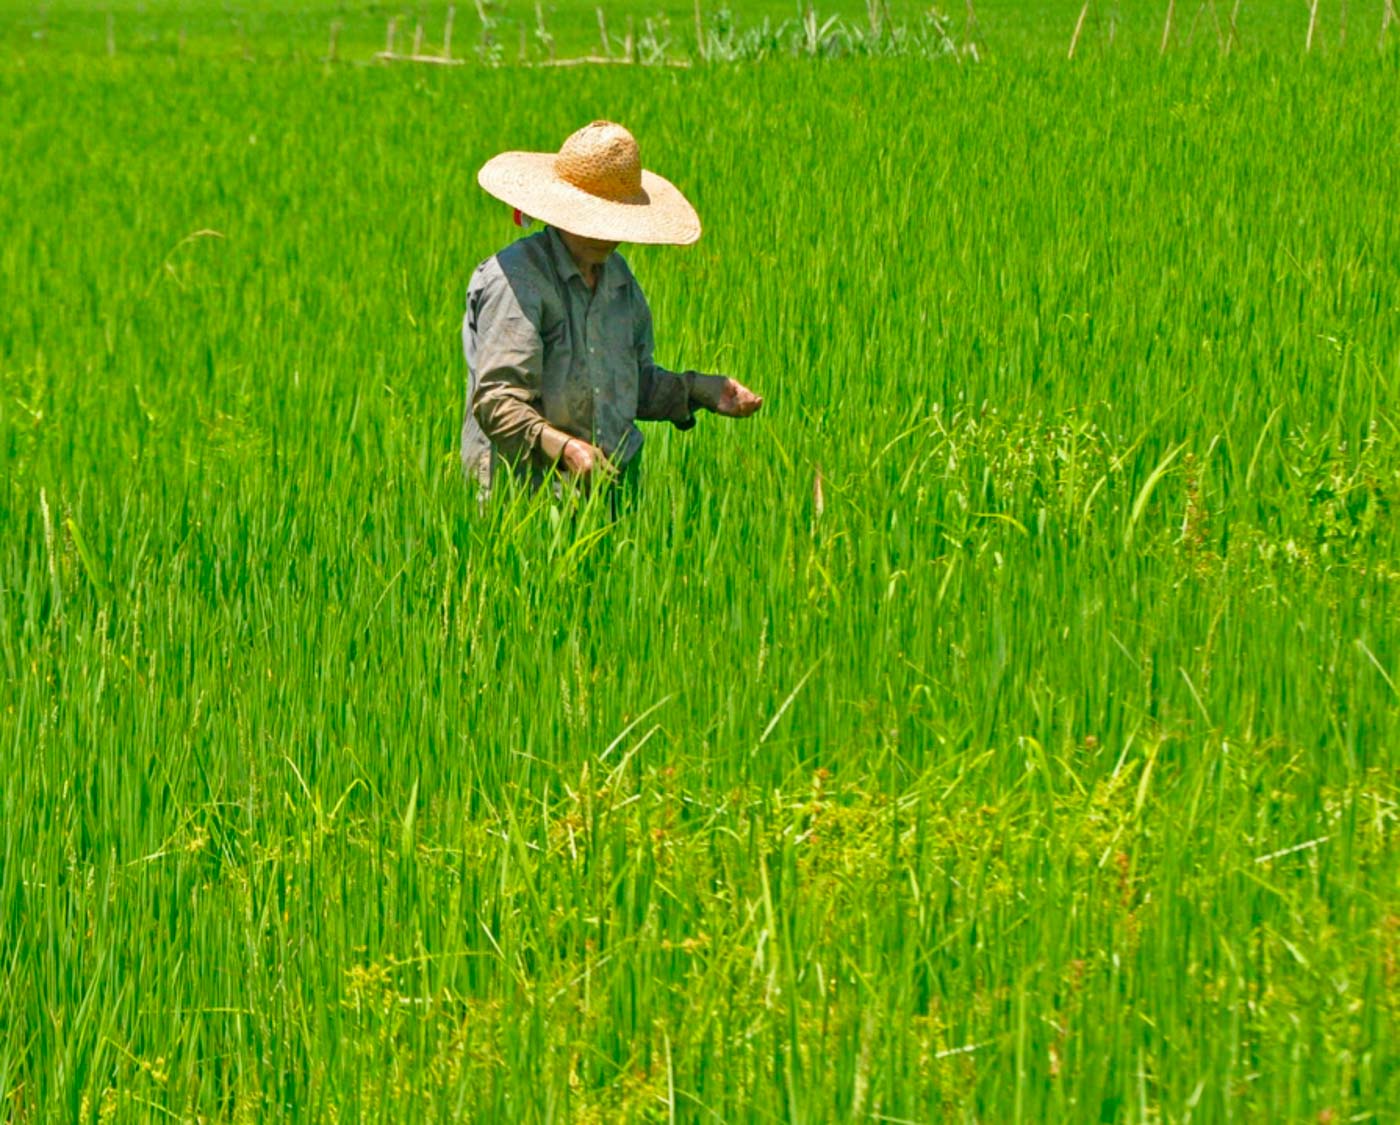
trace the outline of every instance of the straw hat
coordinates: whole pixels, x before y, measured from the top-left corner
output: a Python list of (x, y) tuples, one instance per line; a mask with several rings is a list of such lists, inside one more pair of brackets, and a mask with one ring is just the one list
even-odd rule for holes
[(697, 213), (679, 190), (667, 180), (642, 168), (636, 140), (628, 130), (612, 122), (596, 121), (572, 134), (556, 153), (506, 152), (488, 161), (477, 174), (480, 186), (493, 196), (532, 217), (576, 235), (597, 240), (649, 244), (689, 245), (700, 239), (701, 227)]

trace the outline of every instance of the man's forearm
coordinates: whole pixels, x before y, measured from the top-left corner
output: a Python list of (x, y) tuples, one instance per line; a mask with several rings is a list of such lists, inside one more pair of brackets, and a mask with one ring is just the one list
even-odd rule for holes
[(506, 460), (515, 462), (531, 458), (543, 467), (557, 463), (570, 436), (552, 425), (530, 404), (513, 395), (488, 392), (478, 395), (474, 408), (474, 415), (483, 432)]
[(687, 428), (694, 423), (694, 411), (698, 408), (713, 410), (727, 380), (722, 376), (711, 376), (692, 371), (675, 373), (654, 366), (643, 379), (642, 393), (639, 397), (637, 419), (645, 421), (669, 421), (682, 428)]
[(701, 374), (697, 372), (688, 372), (692, 379), (689, 393), (691, 404), (712, 411), (716, 409), (721, 395), (729, 380), (726, 376)]

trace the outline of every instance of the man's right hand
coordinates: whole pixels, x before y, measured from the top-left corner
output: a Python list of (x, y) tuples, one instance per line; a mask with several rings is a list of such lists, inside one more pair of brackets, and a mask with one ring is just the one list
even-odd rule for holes
[(582, 482), (587, 482), (609, 473), (613, 466), (601, 449), (587, 442), (577, 438), (570, 438), (566, 444), (561, 454), (561, 462), (565, 471)]

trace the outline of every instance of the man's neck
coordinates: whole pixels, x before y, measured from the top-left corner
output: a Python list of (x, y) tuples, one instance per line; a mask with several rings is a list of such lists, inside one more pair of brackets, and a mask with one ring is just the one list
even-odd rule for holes
[(605, 267), (606, 259), (601, 262), (595, 260), (582, 245), (576, 245), (576, 237), (559, 230), (559, 236), (585, 283), (591, 289), (596, 289)]

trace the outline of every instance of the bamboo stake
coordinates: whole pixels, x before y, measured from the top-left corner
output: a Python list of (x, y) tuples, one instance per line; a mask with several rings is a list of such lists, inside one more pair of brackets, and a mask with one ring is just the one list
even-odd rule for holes
[(1184, 43), (1184, 47), (1189, 49), (1193, 43), (1199, 20), (1205, 5), (1205, 0), (1201, 0), (1196, 9), (1186, 38)]
[(595, 9), (603, 55), (610, 57), (611, 53), (609, 37), (607, 33), (605, 12), (601, 6)]
[(328, 62), (334, 62), (337, 60), (338, 48), (338, 40), (342, 25), (340, 20), (336, 20), (331, 23), (330, 27), (326, 60)]
[(1089, 12), (1092, 0), (1085, 0), (1078, 17), (1068, 49), (1067, 58), (1073, 60), (1076, 50), (1085, 22)]
[[(607, 56), (590, 55), (576, 57), (554, 58), (526, 64), (531, 68), (569, 68), (583, 66), (634, 65), (629, 59), (615, 56)], [(635, 65), (649, 65), (670, 68), (686, 69), (693, 66), (691, 59), (681, 59), (665, 59), (653, 64), (638, 63)]]
[(1163, 32), (1159, 54), (1164, 55), (1168, 47), (1170, 39), (1175, 6), (1175, 0), (1169, 0), (1164, 23)]
[(116, 49), (114, 25), (114, 16), (110, 8), (106, 14), (106, 49), (109, 57), (115, 57), (116, 53)]
[(415, 57), (421, 56), (422, 52), (423, 29), (421, 22), (416, 23), (411, 54)]
[(1108, 33), (1108, 42), (1110, 49), (1115, 45), (1119, 11), (1117, 0), (1114, 0), (1109, 16)]
[(1238, 15), (1242, 0), (1234, 0), (1234, 2), (1229, 21), (1229, 32), (1224, 53), (1228, 54), (1233, 46), (1238, 46), (1238, 34), (1237, 30), (1238, 22)]
[(440, 66), (460, 66), (465, 65), (465, 60), (451, 59), (446, 59), (436, 55), (388, 54), (381, 52), (375, 56), (378, 60), (388, 62), (402, 62)]
[(452, 36), (455, 19), (455, 6), (449, 6), (445, 20), (442, 55), (445, 60), (451, 60), (451, 50)]
[(548, 33), (545, 22), (545, 16), (541, 0), (536, 0), (535, 9), (537, 34), (546, 48), (550, 59), (555, 58), (555, 46), (553, 36)]
[(388, 22), (386, 32), (386, 45), (383, 54), (389, 57), (393, 57), (395, 50), (395, 43), (397, 28), (397, 17), (391, 17)]
[(1383, 20), (1380, 37), (1379, 44), (1382, 49), (1385, 47), (1389, 28), (1395, 17), (1392, 0), (1384, 0)]
[(966, 10), (966, 16), (964, 32), (964, 41), (970, 41), (974, 35), (980, 28), (974, 6), (974, 0), (966, 0), (965, 6)]
[(1209, 11), (1215, 31), (1218, 47), (1224, 50), (1225, 44), (1217, 10), (1214, 0), (1201, 0), (1195, 12), (1185, 45), (1189, 48), (1193, 43), (1202, 13)]
[(1312, 49), (1315, 33), (1318, 9), (1320, 0), (1311, 0), (1310, 14), (1306, 38), (1305, 51), (1310, 53)]
[(475, 7), (481, 29), (479, 51), (484, 54), (492, 45), (491, 26), (491, 20), (486, 8), (484, 0), (475, 0)]
[(1226, 43), (1217, 5), (1215, 0), (1207, 0), (1218, 47), (1223, 53), (1226, 47)]

